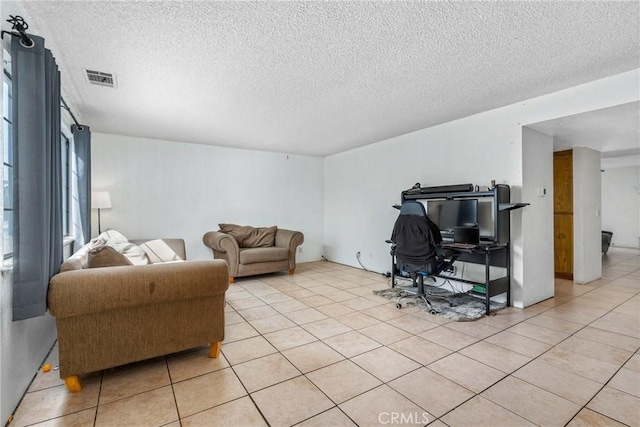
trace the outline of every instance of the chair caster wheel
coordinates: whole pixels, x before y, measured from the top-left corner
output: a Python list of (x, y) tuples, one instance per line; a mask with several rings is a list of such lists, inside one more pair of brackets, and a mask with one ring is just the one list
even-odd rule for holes
[(401, 309), (402, 307), (403, 306), (399, 303), (396, 303), (396, 307), (397, 309)]
[(452, 302), (449, 303), (450, 307), (454, 307), (454, 303)]
[(432, 315), (436, 315), (437, 313), (438, 312), (434, 309), (431, 309), (430, 312)]

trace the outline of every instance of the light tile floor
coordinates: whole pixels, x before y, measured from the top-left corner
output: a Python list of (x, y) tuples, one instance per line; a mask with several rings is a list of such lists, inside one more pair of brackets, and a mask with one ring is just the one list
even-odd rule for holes
[[(474, 322), (454, 323), (411, 308), (397, 310), (393, 303), (371, 292), (388, 286), (388, 279), (373, 273), (328, 262), (302, 263), (294, 276), (276, 274), (239, 280), (227, 291), (226, 336), (219, 359), (208, 359), (206, 347), (104, 371), (83, 378), (84, 391), (70, 395), (55, 371), (38, 373), (15, 414), (10, 427), (31, 425), (46, 426), (303, 426), (404, 425), (465, 426), (640, 425), (640, 251), (614, 248), (603, 259), (603, 279), (584, 286), (557, 279), (555, 297), (525, 309), (508, 308)], [(56, 346), (45, 362), (57, 364)]]

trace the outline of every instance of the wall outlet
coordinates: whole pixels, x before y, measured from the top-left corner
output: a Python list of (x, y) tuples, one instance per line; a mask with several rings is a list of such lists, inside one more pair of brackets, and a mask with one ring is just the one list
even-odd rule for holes
[(303, 252), (303, 248), (301, 247), (302, 246), (298, 247), (298, 253), (302, 253)]

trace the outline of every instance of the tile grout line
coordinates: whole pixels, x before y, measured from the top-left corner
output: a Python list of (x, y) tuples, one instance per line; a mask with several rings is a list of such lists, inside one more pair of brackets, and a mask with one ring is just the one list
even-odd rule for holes
[[(604, 314), (585, 325), (562, 340), (554, 345), (550, 348), (532, 359), (526, 363), (510, 373), (509, 373), (502, 378), (486, 388), (480, 392), (475, 394), (475, 396), (471, 397), (450, 410), (441, 416), (437, 418), (439, 420), (443, 422), (441, 418), (445, 416), (459, 407), (470, 400), (478, 396), (482, 395), (480, 394), (492, 387), (506, 378), (511, 376), (517, 371), (521, 369), (525, 366), (536, 360), (549, 351), (556, 347), (561, 343), (574, 336), (578, 332), (590, 326), (590, 324), (612, 312), (623, 304), (639, 294), (637, 293), (632, 295), (628, 298), (624, 300), (614, 307), (610, 309)], [(607, 283), (606, 283), (599, 287), (591, 289), (580, 295), (576, 296), (568, 301), (557, 306), (552, 307), (537, 314), (514, 324), (494, 334), (488, 336), (474, 343), (470, 344), (455, 351), (454, 353), (458, 353), (459, 351), (481, 342), (485, 341), (488, 338), (499, 334), (509, 329), (514, 326), (541, 315), (553, 308), (560, 307), (563, 305), (575, 300), (586, 294), (601, 288), (611, 283), (613, 280)], [(591, 398), (588, 402), (583, 405), (580, 409), (571, 419), (575, 418), (581, 411), (587, 407), (587, 406), (597, 395), (611, 380), (624, 366), (633, 356), (633, 355), (637, 353), (637, 349), (636, 352), (632, 352), (631, 356), (625, 361), (607, 381)], [(534, 384), (532, 384), (525, 380), (515, 377), (516, 378), (530, 385), (552, 394), (575, 404), (576, 403), (554, 393), (552, 391), (546, 390)], [(498, 405), (504, 409), (524, 419), (527, 419), (517, 414), (516, 414), (498, 403), (492, 401), (493, 403)], [(533, 339), (533, 338), (518, 334), (518, 335), (522, 336), (526, 338)], [(554, 331), (555, 330), (538, 325), (536, 325)], [(626, 275), (633, 274), (633, 272), (630, 272)], [(565, 320), (566, 319), (558, 318), (561, 320)], [(506, 350), (512, 351), (514, 350), (507, 349)], [(476, 362), (482, 363), (480, 360)], [(526, 421), (534, 422), (530, 420)], [(516, 352), (518, 354), (522, 354), (517, 352)], [(471, 390), (471, 392), (476, 393)], [(459, 384), (458, 385), (465, 387)], [(618, 347), (612, 346), (616, 348)], [(580, 376), (582, 375), (576, 374)], [(618, 279), (613, 279), (616, 280)], [(610, 332), (612, 331), (607, 331)], [(595, 342), (597, 341), (592, 341)], [(596, 360), (598, 359), (593, 359)], [(488, 366), (490, 365), (485, 365)], [(582, 377), (585, 378), (587, 377)]]
[[(534, 358), (517, 369), (510, 373), (506, 374), (503, 378), (492, 385), (486, 388), (485, 390), (491, 387), (505, 378), (511, 376), (516, 371), (522, 368), (522, 366), (525, 366), (533, 361), (537, 359), (547, 352), (551, 350), (561, 343), (568, 339), (572, 337), (578, 332), (589, 326), (594, 322), (607, 314), (611, 313), (616, 308), (623, 304), (631, 298), (633, 297), (633, 295), (621, 302), (617, 305), (616, 306), (611, 308), (606, 312), (602, 315), (585, 325), (584, 325), (579, 329), (570, 334), (565, 338), (561, 341), (552, 346), (549, 350), (547, 350)], [(449, 355), (452, 354), (457, 353), (461, 350), (477, 343), (485, 341), (488, 338), (503, 332), (518, 324), (525, 322), (546, 312), (554, 308), (559, 307), (580, 297), (587, 293), (591, 292), (599, 288), (594, 288), (580, 295), (578, 295), (564, 303), (554, 307), (549, 307), (545, 310), (530, 317), (510, 325), (504, 328), (503, 328), (499, 331), (486, 337), (484, 337), (475, 342), (450, 353)], [(247, 319), (239, 313), (238, 313), (251, 327), (255, 329), (251, 323), (250, 320)], [(421, 366), (412, 371), (401, 376), (407, 375), (422, 367), (428, 367), (418, 362)], [(276, 349), (278, 352), (280, 354), (287, 360), (291, 363), (292, 362), (288, 359), (286, 357), (279, 349)], [(249, 290), (242, 288), (246, 291), (257, 298), (260, 299), (260, 297), (252, 293)], [(264, 339), (268, 341), (261, 332), (256, 330), (257, 333)], [(389, 324), (386, 320), (375, 319), (382, 323)], [(293, 327), (297, 326), (305, 330), (304, 326), (296, 323), (296, 325), (291, 327)], [(316, 341), (324, 342), (323, 340), (317, 337), (315, 337)], [(419, 335), (409, 332), (411, 335), (411, 337), (415, 337)], [(477, 393), (474, 392), (474, 396), (469, 399), (479, 395), (483, 392)], [(555, 330), (538, 325), (536, 325), (549, 330), (556, 331)], [(386, 344), (378, 343), (383, 347), (385, 347), (389, 348)], [(421, 406), (419, 405), (418, 405), (410, 399), (405, 396), (407, 399), (418, 406)], [(267, 306), (270, 306), (269, 302), (263, 301)], [(388, 387), (388, 382), (384, 382), (380, 385), (387, 385)], [(354, 396), (347, 400), (350, 400), (360, 395), (361, 394)], [(456, 406), (456, 408), (464, 403), (469, 400), (468, 398), (466, 401), (461, 403), (460, 405)], [(453, 409), (442, 415), (443, 416), (455, 409), (454, 407)], [(328, 317), (331, 318), (341, 323), (332, 316)], [(370, 350), (368, 351), (361, 354), (363, 354), (374, 350)], [(374, 374), (372, 374), (365, 369), (365, 371), (372, 375)], [(523, 337), (531, 339), (530, 337), (523, 336)], [(362, 312), (359, 310), (354, 310), (357, 312)], [(512, 350), (504, 348), (506, 349), (504, 350), (512, 351)], [(352, 358), (347, 358), (344, 360), (349, 360)], [(361, 295), (356, 295), (357, 298)], [(358, 331), (359, 330), (353, 329), (354, 331)], [(292, 347), (294, 348), (299, 347), (301, 346), (295, 346), (297, 347)], [(552, 393), (547, 390), (544, 390), (550, 393)], [(527, 358), (529, 356), (523, 355)], [(436, 418), (440, 420), (441, 417)], [(530, 384), (533, 386), (538, 387), (532, 384)], [(316, 294), (321, 296), (323, 296), (320, 294)], [(560, 318), (559, 320), (565, 320)], [(380, 348), (382, 347), (377, 347), (376, 349)], [(408, 357), (411, 360), (415, 360)], [(443, 358), (441, 358), (436, 360), (436, 361), (441, 359)], [(334, 364), (331, 364), (327, 366), (330, 366)], [(306, 377), (306, 374), (302, 375)], [(282, 313), (277, 312), (281, 315)], [(339, 290), (341, 289), (337, 288), (335, 288)], [(233, 306), (231, 307), (235, 310)], [(391, 350), (395, 352), (392, 348)], [(445, 325), (441, 325), (439, 326), (443, 326)], [(337, 335), (341, 335), (343, 334), (339, 334)], [(472, 338), (476, 338), (478, 337), (474, 337)], [(621, 367), (618, 369), (621, 369), (622, 365)], [(323, 368), (319, 368), (317, 369), (321, 369)], [(378, 387), (374, 387), (374, 389), (376, 388)], [(586, 405), (582, 407), (586, 407)], [(434, 344), (438, 345), (437, 343)], [(515, 352), (518, 354), (520, 353)], [(456, 384), (458, 383), (453, 382)], [(380, 304), (383, 305), (385, 304)], [(337, 363), (339, 362), (334, 362)], [(571, 402), (574, 403), (576, 402)], [(336, 406), (337, 408), (337, 403)], [(393, 388), (391, 387), (394, 390)]]
[[(494, 385), (508, 377), (513, 375), (513, 373), (521, 369), (525, 366), (540, 358), (543, 355), (554, 348), (556, 348), (558, 345), (572, 337), (577, 333), (585, 328), (590, 327), (591, 323), (592, 323), (601, 318), (612, 312), (616, 308), (617, 308), (625, 302), (634, 297), (638, 295), (638, 292), (636, 294), (620, 303), (616, 306), (612, 308), (604, 314), (590, 322), (590, 323), (583, 326), (583, 327), (572, 333), (570, 335), (551, 347), (551, 348), (542, 353), (523, 365), (518, 368), (500, 380), (495, 383), (491, 386), (481, 392), (481, 393), (485, 391)], [(569, 422), (576, 416), (584, 409), (590, 409), (586, 407), (597, 395), (601, 391), (604, 389), (604, 388), (611, 380), (615, 375), (615, 372), (598, 390), (589, 400), (588, 402), (581, 406), (580, 410), (573, 416)], [(575, 404), (577, 403), (574, 402), (549, 390), (544, 389), (540, 387), (525, 380), (515, 377), (516, 378), (530, 385), (552, 394)], [(631, 355), (616, 371), (616, 373), (623, 368), (626, 363), (633, 357), (633, 355), (637, 353), (637, 349), (634, 353), (633, 351)], [(580, 297), (584, 294), (582, 294), (558, 306), (557, 307), (561, 307), (561, 306), (570, 302)], [(497, 402), (495, 402), (490, 399), (487, 399), (507, 410), (509, 409), (505, 408)], [(575, 373), (574, 374), (587, 379), (591, 379)], [(597, 289), (599, 289), (599, 287), (586, 292), (585, 294)], [(543, 314), (543, 312), (531, 317), (536, 317)], [(533, 422), (532, 420), (528, 420), (526, 421)], [(589, 356), (582, 355), (582, 356), (589, 357)], [(598, 360), (598, 359), (591, 358), (591, 359)], [(606, 284), (602, 285), (606, 287)], [(518, 415), (523, 418), (525, 417)], [(559, 320), (564, 320), (563, 318)], [(598, 344), (603, 344), (602, 342)], [(580, 354), (579, 352), (575, 354)], [(518, 322), (521, 323), (523, 322)], [(615, 346), (610, 346), (613, 347)], [(576, 352), (571, 352), (574, 353)]]
[[(611, 314), (615, 314), (621, 316), (623, 316), (620, 321), (620, 327), (622, 327), (626, 324), (627, 320), (624, 319), (627, 317), (633, 319), (632, 315), (624, 312), (625, 311), (614, 311), (624, 306), (625, 306), (631, 301), (638, 297), (639, 294), (637, 289), (630, 287), (627, 289), (633, 290), (629, 292), (619, 291), (615, 289), (611, 289), (611, 291), (621, 294), (628, 294), (628, 296), (624, 295), (625, 298), (621, 301), (617, 302), (616, 301), (614, 306), (606, 309), (606, 311), (594, 319), (589, 321), (589, 323), (583, 325), (578, 329), (574, 331), (567, 334), (569, 335), (554, 344), (548, 349), (544, 351), (522, 365), (517, 368), (506, 374), (500, 379), (477, 393), (472, 390), (470, 390), (445, 376), (441, 375), (437, 372), (431, 370), (428, 366), (451, 355), (455, 354), (459, 354), (465, 356), (459, 352), (474, 345), (482, 342), (486, 342), (499, 348), (503, 350), (514, 352), (515, 354), (519, 354), (525, 357), (529, 357), (529, 356), (499, 345), (486, 341), (488, 339), (508, 330), (515, 326), (526, 322), (539, 316), (545, 315), (551, 310), (557, 308), (561, 308), (567, 304), (576, 303), (579, 305), (576, 308), (580, 309), (580, 298), (586, 297), (584, 302), (589, 302), (586, 300), (592, 299), (587, 296), (591, 293), (593, 297), (598, 293), (594, 292), (603, 289), (607, 289), (606, 286), (616, 286), (620, 287), (621, 285), (615, 285), (614, 282), (620, 279), (625, 279), (630, 277), (635, 278), (635, 274), (636, 276), (640, 270), (637, 267), (636, 270), (626, 272), (620, 276), (617, 276), (613, 278), (606, 278), (607, 282), (604, 283), (596, 287), (593, 287), (578, 295), (570, 295), (572, 294), (562, 295), (563, 296), (569, 296), (569, 299), (556, 306), (546, 306), (542, 305), (539, 307), (545, 307), (544, 310), (534, 314), (526, 318), (520, 320), (512, 324), (510, 323), (505, 326), (494, 326), (500, 330), (491, 334), (478, 339), (478, 336), (468, 335), (467, 333), (454, 330), (457, 332), (470, 337), (477, 340), (470, 344), (465, 345), (457, 350), (452, 350), (447, 348), (447, 350), (452, 352), (445, 356), (441, 357), (430, 362), (429, 365), (425, 365), (416, 360), (409, 356), (407, 356), (400, 352), (390, 347), (390, 346), (396, 342), (402, 341), (403, 339), (398, 340), (388, 344), (384, 344), (360, 332), (362, 328), (358, 329), (352, 328), (342, 322), (336, 318), (342, 315), (327, 315), (323, 312), (327, 319), (332, 319), (341, 324), (351, 329), (350, 331), (330, 336), (324, 339), (318, 337), (305, 328), (305, 325), (314, 322), (310, 322), (299, 324), (293, 320), (294, 325), (290, 328), (297, 327), (305, 331), (315, 338), (312, 343), (320, 342), (326, 345), (334, 351), (341, 355), (344, 359), (319, 368), (313, 370), (306, 373), (302, 373), (299, 368), (293, 364), (291, 360), (286, 357), (283, 352), (285, 351), (275, 347), (265, 336), (264, 334), (256, 329), (252, 323), (235, 309), (232, 304), (227, 301), (232, 309), (243, 321), (245, 323), (251, 327), (257, 334), (256, 336), (260, 337), (270, 344), (275, 350), (275, 353), (273, 353), (249, 360), (241, 363), (249, 362), (253, 360), (256, 360), (277, 354), (280, 356), (295, 368), (300, 375), (297, 375), (292, 378), (286, 379), (254, 391), (253, 393), (264, 390), (275, 385), (277, 385), (296, 378), (303, 377), (313, 385), (315, 389), (324, 395), (329, 401), (333, 403), (333, 406), (307, 418), (303, 420), (295, 423), (300, 423), (311, 419), (319, 415), (337, 408), (339, 412), (350, 420), (355, 423), (353, 419), (339, 407), (339, 404), (333, 402), (331, 398), (312, 381), (307, 377), (308, 374), (344, 361), (349, 361), (357, 366), (362, 369), (370, 375), (372, 375), (376, 378), (381, 381), (381, 384), (369, 390), (364, 391), (357, 394), (351, 397), (343, 402), (341, 403), (347, 402), (358, 397), (362, 396), (364, 394), (381, 387), (386, 386), (397, 393), (402, 396), (410, 402), (414, 404), (419, 407), (422, 407), (408, 397), (393, 388), (389, 383), (403, 376), (410, 375), (423, 367), (438, 375), (439, 375), (458, 386), (470, 391), (473, 395), (453, 408), (452, 408), (443, 414), (439, 417), (435, 417), (432, 421), (439, 420), (443, 423), (442, 418), (454, 411), (472, 399), (479, 396), (486, 399), (486, 397), (481, 396), (482, 393), (509, 377), (512, 377), (524, 382), (525, 383), (558, 397), (566, 400), (575, 404), (572, 400), (565, 398), (551, 391), (541, 387), (539, 387), (527, 381), (514, 376), (514, 372), (515, 373), (524, 367), (536, 360), (538, 360), (543, 356), (557, 347), (568, 340), (575, 337), (580, 338), (586, 341), (593, 343), (618, 349), (625, 350), (632, 354), (622, 363), (618, 366), (614, 373), (609, 376), (608, 378), (598, 389), (584, 405), (577, 404), (580, 406), (580, 410), (568, 421), (569, 423), (579, 415), (582, 411), (586, 409), (594, 412), (611, 419), (616, 419), (605, 414), (592, 409), (586, 407), (611, 383), (611, 382), (615, 376), (619, 373), (632, 358), (639, 354), (637, 347), (635, 351), (630, 351), (625, 348), (599, 341), (593, 338), (585, 337), (578, 336), (579, 333), (587, 328), (594, 328), (605, 333), (620, 335), (625, 337), (629, 337), (628, 335), (610, 330), (601, 328), (597, 326), (591, 326), (596, 322), (606, 317)], [(407, 372), (399, 376), (388, 381), (383, 381), (375, 375), (370, 372), (365, 368), (352, 361), (353, 358), (361, 355), (366, 354), (380, 349), (382, 348), (387, 348), (395, 353), (415, 362), (418, 363), (418, 367)], [(350, 356), (352, 357), (347, 357), (341, 353), (325, 342), (325, 339), (346, 334), (351, 332), (356, 332), (361, 334), (372, 340), (380, 345), (380, 346), (370, 350), (365, 351), (356, 355)], [(363, 295), (356, 294), (349, 291), (351, 289), (356, 289), (355, 287), (351, 288), (343, 288), (330, 285), (340, 279), (340, 275), (345, 273), (341, 270), (337, 269), (331, 269), (327, 270), (323, 268), (319, 268), (315, 269), (310, 268), (310, 269), (299, 272), (302, 274), (313, 274), (318, 276), (318, 279), (323, 278), (323, 274), (330, 278), (329, 279), (323, 279), (323, 281), (317, 280), (314, 281), (320, 284), (317, 286), (312, 286), (310, 289), (321, 286), (329, 286), (335, 288), (337, 292), (345, 292), (349, 293), (354, 296), (348, 300), (359, 298), (367, 298)], [(258, 411), (265, 422), (270, 426), (269, 422), (256, 403), (253, 398), (252, 393), (249, 393), (246, 387), (242, 382), (236, 371), (231, 363), (229, 363), (229, 367), (233, 372), (236, 379), (243, 387), (247, 397), (249, 397), (251, 401), (254, 406)], [(97, 424), (98, 412), (101, 405), (100, 402), (101, 394), (103, 390), (105, 374), (104, 370), (99, 373), (100, 380), (99, 378), (100, 383), (98, 387), (98, 397), (95, 409), (93, 420), (93, 425), (96, 426)], [(169, 382), (172, 388), (173, 399), (176, 406), (176, 412), (177, 410), (179, 424), (182, 425), (182, 420), (178, 406), (174, 386), (174, 382), (171, 376), (168, 364), (168, 357), (165, 355), (163, 358), (165, 369), (167, 370), (169, 377)], [(288, 319), (286, 315), (271, 307), (272, 304), (264, 300), (259, 296), (252, 293), (248, 288), (242, 287), (241, 288), (238, 292), (246, 292), (252, 297), (256, 298), (262, 302), (261, 306), (268, 307), (276, 311), (278, 315), (281, 315)], [(25, 393), (22, 398), (15, 410), (14, 413), (15, 414), (25, 396), (29, 393), (44, 391), (58, 387), (62, 387), (64, 385), (45, 387), (39, 390), (32, 391), (28, 391), (32, 385), (38, 374), (37, 370), (36, 373), (29, 384)], [(372, 316), (362, 310), (353, 308), (348, 306), (352, 311), (352, 313), (360, 313), (364, 315), (373, 317), (378, 323), (390, 326), (395, 328), (399, 327), (388, 322), (396, 318), (382, 320), (376, 317)], [(428, 342), (439, 346), (441, 345), (436, 342), (434, 342), (422, 337), (420, 337), (418, 333), (415, 333), (402, 328), (398, 328), (410, 335), (404, 339), (414, 338), (418, 338), (423, 339)], [(304, 305), (304, 302), (300, 299), (296, 297), (292, 297), (285, 291), (281, 291), (280, 288), (272, 286), (269, 281), (262, 281), (258, 281), (264, 283), (275, 290), (292, 298), (293, 300), (302, 302)], [(302, 282), (288, 281), (286, 277), (282, 279), (291, 285), (302, 289), (306, 289), (303, 283), (307, 283), (306, 281)], [(611, 267), (621, 263), (625, 263), (638, 257), (634, 256), (626, 259), (623, 259), (612, 264), (607, 266), (606, 268), (611, 268)], [(196, 413), (204, 412), (211, 409), (217, 407), (221, 406), (230, 402), (238, 400), (244, 397), (244, 396), (221, 403), (210, 408), (204, 410)], [(52, 420), (64, 417), (73, 414), (78, 413), (86, 409), (81, 409), (73, 412), (63, 414), (50, 419)], [(512, 332), (524, 338), (529, 339), (543, 343), (548, 344), (547, 342), (541, 341), (537, 338), (534, 338), (514, 332)], [(488, 400), (492, 402), (506, 411), (516, 415), (525, 419), (526, 418), (511, 411), (498, 403)], [(571, 352), (582, 356), (587, 357), (596, 361), (604, 362), (604, 360), (597, 359), (587, 355), (580, 353), (573, 352), (572, 350), (566, 350)], [(533, 323), (535, 326), (552, 331), (557, 332), (561, 332), (568, 333), (566, 332), (562, 331), (546, 327), (547, 326), (539, 325)], [(383, 285), (383, 283), (371, 283), (365, 287), (372, 289), (379, 286)], [(546, 317), (550, 317), (559, 321), (572, 322), (572, 321), (560, 317), (548, 316)], [(149, 390), (143, 392), (137, 393), (131, 396), (127, 396), (126, 399), (146, 392), (160, 388), (162, 387), (156, 387)], [(430, 329), (435, 329), (441, 327), (446, 327), (450, 322), (446, 322), (448, 323), (439, 324)], [(342, 304), (347, 300), (337, 301), (333, 301), (325, 305), (336, 304)], [(55, 347), (56, 343), (55, 340), (52, 347), (47, 355), (44, 360), (48, 358)], [(288, 350), (301, 347), (311, 343), (306, 343), (285, 349)], [(634, 397), (623, 390), (619, 390), (614, 387), (611, 388), (622, 393)], [(387, 306), (386, 302), (372, 307), (366, 308), (380, 307)], [(253, 337), (248, 337), (232, 342), (239, 342)], [(204, 374), (196, 375), (194, 378), (201, 376), (210, 374), (211, 372), (208, 372)], [(315, 310), (323, 305), (313, 307), (311, 306), (307, 307)], [(579, 376), (583, 378), (591, 379), (583, 375), (572, 373)], [(471, 358), (473, 360), (479, 363), (484, 365), (484, 362)], [(617, 323), (618, 317), (615, 317), (611, 320)], [(324, 294), (317, 293), (313, 293), (318, 296), (323, 296)], [(413, 316), (419, 319), (426, 320), (419, 316)], [(219, 371), (226, 368), (220, 368), (213, 372)], [(272, 283), (279, 284), (281, 282), (276, 281)], [(295, 288), (289, 292), (295, 292), (296, 290)], [(113, 402), (124, 399), (126, 398), (122, 398), (114, 401)], [(262, 294), (263, 297), (270, 294)], [(190, 380), (192, 378), (189, 378), (182, 381)], [(48, 421), (46, 420), (41, 420), (39, 422)], [(574, 287), (580, 285), (573, 284)], [(580, 324), (580, 322), (573, 322), (574, 323)], [(345, 280), (351, 282), (354, 280)], [(289, 328), (285, 328), (281, 330), (285, 330)], [(368, 277), (362, 276), (366, 279)], [(564, 308), (569, 309), (568, 306)], [(413, 315), (410, 313), (406, 315)], [(420, 333), (426, 332), (425, 330)], [(286, 283), (282, 286), (286, 286)], [(602, 309), (598, 307), (594, 308)], [(635, 338), (632, 335), (631, 338)], [(112, 403), (108, 402), (104, 404)], [(85, 408), (88, 409), (93, 409), (91, 408)], [(250, 309), (251, 307), (246, 308)], [(622, 286), (626, 288), (626, 286)], [(596, 301), (598, 300), (596, 297)]]
[[(425, 410), (425, 408), (423, 408), (417, 403), (408, 397), (404, 395), (400, 392), (396, 390), (388, 384), (389, 382), (394, 380), (398, 378), (395, 378), (387, 382), (383, 381), (381, 382), (383, 383), (369, 390), (364, 391), (356, 395), (351, 397), (344, 402), (341, 403), (343, 403), (347, 402), (375, 389), (380, 387), (383, 385), (385, 385), (411, 402), (417, 406)], [(419, 364), (419, 367), (398, 377), (399, 378), (403, 376), (408, 375), (424, 367), (424, 368), (428, 369), (432, 372), (435, 372), (431, 370), (427, 367), (427, 366), (409, 357), (395, 351), (394, 349), (390, 348), (387, 345), (377, 342), (382, 346), (375, 349), (369, 350), (362, 353), (360, 354), (365, 354), (371, 351), (378, 349), (382, 347), (388, 348), (396, 353), (408, 358), (408, 359), (413, 361)], [(484, 338), (482, 338), (477, 341), (473, 343), (463, 347), (455, 351), (453, 351), (447, 355), (433, 361), (432, 363), (433, 363), (446, 357), (451, 355), (452, 354), (457, 353), (461, 350), (482, 341), (491, 336), (496, 335), (504, 331), (504, 329), (501, 330)], [(320, 368), (316, 369), (316, 371), (324, 368), (344, 361), (345, 360), (351, 360), (351, 357), (347, 357), (343, 354), (341, 354), (338, 350), (338, 353), (342, 355), (345, 359)], [(463, 404), (469, 400), (479, 395), (481, 393), (475, 393), (474, 391), (470, 390), (469, 391), (475, 395), (473, 396), (461, 403), (457, 407)], [(488, 386), (485, 390), (489, 388), (497, 383), (501, 381), (505, 378), (511, 374), (507, 374), (502, 378), (495, 383), (490, 386)], [(356, 366), (359, 366), (360, 368), (365, 370), (368, 374), (372, 375), (379, 380), (381, 380), (380, 379), (370, 372), (356, 364)], [(455, 384), (468, 390), (466, 387), (463, 386), (455, 382), (456, 381), (448, 380), (451, 381)], [(387, 322), (387, 321), (375, 318), (381, 323), (389, 324)], [(425, 338), (420, 337), (416, 334), (411, 333), (411, 337), (417, 337), (423, 339)], [(509, 326), (510, 327), (525, 321), (529, 319), (523, 319), (523, 320), (514, 324)], [(244, 319), (250, 324), (250, 321), (245, 318), (242, 314), (238, 313)], [(264, 339), (268, 341), (268, 339), (263, 336), (259, 331), (257, 331)], [(436, 417), (436, 420), (439, 420), (442, 416), (446, 415), (449, 411), (448, 412), (444, 414), (440, 417)], [(440, 324), (435, 327), (444, 326), (448, 323)], [(281, 355), (291, 363), (291, 361), (283, 354)], [(321, 389), (320, 391), (328, 398), (333, 402)], [(316, 388), (318, 388), (312, 381), (307, 378)], [(338, 405), (334, 401), (335, 407), (339, 408), (340, 409)], [(304, 328), (302, 325), (296, 324), (296, 326)], [(335, 335), (337, 336), (345, 334), (350, 332), (345, 332), (345, 333)], [(323, 340), (318, 338), (317, 341), (324, 342)], [(388, 304), (386, 304), (381, 304), (378, 306), (384, 306)], [(255, 296), (255, 294), (253, 294), (249, 291), (248, 290), (246, 291)], [(477, 338), (478, 337), (468, 335), (473, 338)], [(361, 312), (360, 310), (356, 310), (356, 312)], [(436, 371), (435, 374), (440, 375)], [(439, 345), (440, 344), (434, 343), (435, 345)], [(461, 332), (463, 335), (467, 335)], [(305, 376), (306, 378), (306, 374), (302, 374)], [(235, 310), (233, 306), (231, 307)], [(352, 330), (357, 332), (357, 330)], [(427, 341), (431, 342), (432, 341), (426, 340)], [(297, 346), (297, 347), (301, 347), (302, 345), (301, 346)], [(534, 317), (536, 316), (532, 316), (530, 317)], [(411, 332), (406, 331), (409, 333)], [(268, 302), (267, 305), (269, 305)], [(336, 351), (335, 348), (334, 351)], [(329, 317), (332, 318), (334, 317)], [(262, 356), (265, 357), (267, 356)], [(483, 362), (478, 362), (481, 363)], [(264, 387), (267, 388), (269, 387)]]
[(177, 398), (175, 393), (174, 382), (169, 367), (169, 363), (168, 359), (165, 354), (164, 358), (165, 364), (165, 366), (168, 374), (173, 398), (176, 409), (176, 411), (178, 418), (178, 422), (180, 426), (181, 427), (182, 427), (182, 418), (180, 414), (180, 409), (178, 405)]
[[(295, 425), (299, 424), (303, 422), (321, 414), (329, 411), (335, 408), (338, 410), (353, 422), (357, 425), (353, 419), (343, 411), (339, 406), (341, 404), (352, 399), (372, 390), (386, 384), (385, 382), (377, 386), (370, 390), (367, 390), (356, 395), (339, 404), (334, 402), (330, 397), (311, 380), (307, 376), (308, 373), (317, 371), (336, 364), (346, 361), (350, 361), (350, 358), (329, 346), (331, 348), (343, 357), (345, 358), (342, 360), (331, 363), (330, 364), (313, 370), (306, 373), (301, 372), (285, 354), (281, 350), (276, 347), (259, 331), (253, 327), (248, 319), (247, 319), (235, 309), (232, 304), (231, 305), (235, 312), (239, 314), (248, 324), (257, 331), (260, 337), (261, 337), (271, 344), (276, 350), (278, 355), (279, 354), (298, 371), (302, 375), (287, 379), (265, 387), (259, 390), (253, 391), (255, 392), (263, 390), (278, 384), (281, 384), (292, 379), (302, 376), (314, 386), (316, 390), (323, 394), (334, 406), (323, 411), (317, 414), (311, 416), (296, 423)], [(320, 342), (327, 345), (323, 340), (319, 338), (312, 334), (316, 340), (310, 343), (303, 344), (286, 349), (286, 350), (290, 350), (296, 348), (316, 342)], [(269, 424), (266, 418), (254, 400), (250, 393), (247, 391), (252, 401), (263, 417), (268, 424)], [(288, 328), (284, 328), (284, 330), (293, 328), (294, 327), (299, 327), (306, 331), (302, 325), (296, 323), (295, 325)], [(266, 355), (252, 360), (255, 360), (269, 356), (270, 355)], [(277, 312), (281, 315), (286, 316), (284, 313)], [(241, 383), (242, 382), (236, 373), (236, 376)], [(256, 295), (247, 290), (250, 293), (255, 296)], [(366, 371), (366, 368), (365, 371), (371, 375), (374, 375)], [(336, 336), (343, 335), (341, 334), (337, 334)], [(234, 341), (235, 342), (242, 341), (240, 340)], [(344, 334), (351, 332), (352, 331), (346, 332)], [(265, 303), (269, 306), (271, 304)], [(332, 319), (334, 317), (327, 317)], [(307, 323), (313, 323), (312, 321)], [(356, 366), (360, 366), (357, 363)], [(271, 332), (276, 332), (275, 330)], [(365, 352), (360, 354), (365, 354)], [(245, 361), (241, 363), (246, 363)], [(376, 378), (378, 377), (373, 376)], [(318, 295), (320, 294), (315, 294)], [(354, 296), (357, 297), (359, 296)], [(303, 310), (305, 309), (300, 309)], [(296, 310), (299, 311), (301, 310)], [(351, 330), (354, 331), (356, 330)], [(244, 338), (247, 339), (249, 338)], [(379, 348), (381, 347), (376, 347)], [(274, 354), (276, 353), (271, 353)], [(244, 383), (243, 386), (244, 388)], [(245, 389), (246, 391), (246, 386)]]

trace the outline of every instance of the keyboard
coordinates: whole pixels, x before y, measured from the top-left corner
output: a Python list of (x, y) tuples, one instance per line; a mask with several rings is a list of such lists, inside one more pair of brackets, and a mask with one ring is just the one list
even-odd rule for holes
[(444, 243), (443, 242), (442, 247), (446, 248), (469, 249), (473, 249), (477, 247), (478, 247), (478, 245), (470, 243), (464, 243), (454, 242), (452, 243)]

